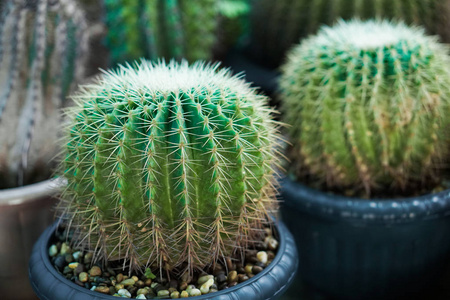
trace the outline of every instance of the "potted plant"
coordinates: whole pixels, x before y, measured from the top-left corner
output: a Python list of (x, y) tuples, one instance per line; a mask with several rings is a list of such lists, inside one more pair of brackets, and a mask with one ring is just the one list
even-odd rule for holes
[(292, 49), (282, 69), (283, 73), (280, 81), (284, 121), (290, 125), (289, 137), (292, 144), (287, 153), (291, 161), (287, 175), (282, 182), (283, 218), (295, 234), (300, 256), (300, 273), (307, 283), (319, 290), (338, 299), (384, 299), (410, 297), (432, 284), (443, 268), (450, 252), (450, 193), (445, 188), (443, 173), (448, 163), (449, 137), (450, 70), (447, 48), (432, 37), (426, 36), (422, 29), (394, 22), (353, 20), (349, 22), (340, 21), (335, 27), (323, 27), (318, 34), (307, 39)]
[(59, 150), (55, 143), (61, 123), (58, 110), (66, 104), (65, 97), (73, 82), (80, 80), (83, 76), (83, 71), (86, 35), (83, 15), (73, 1), (2, 1), (0, 16), (0, 182), (0, 213), (1, 225), (0, 239), (3, 245), (0, 261), (4, 271), (0, 276), (2, 296), (7, 298), (24, 299), (33, 295), (33, 291), (27, 283), (27, 262), (33, 244), (46, 227), (52, 222), (51, 206), (55, 201), (51, 198), (59, 191), (59, 182), (50, 180), (53, 170), (52, 160)]
[[(115, 71), (106, 72), (94, 85), (86, 86), (76, 98), (76, 106), (67, 113), (71, 120), (67, 131), (63, 172), (68, 182), (61, 204), (62, 217), (73, 231), (72, 247), (92, 254), (99, 266), (119, 260), (122, 271), (128, 274), (134, 270), (140, 275), (148, 268), (162, 280), (168, 276), (181, 275), (186, 285), (177, 284), (178, 296), (187, 290), (187, 282), (195, 277), (198, 271), (218, 264), (235, 254), (238, 263), (243, 259), (246, 249), (262, 236), (269, 226), (274, 226), (281, 238), (280, 250), (275, 258), (279, 265), (272, 264), (242, 286), (228, 290), (236, 296), (252, 298), (276, 298), (283, 292), (293, 278), (297, 261), (295, 247), (289, 233), (277, 222), (273, 223), (270, 214), (276, 207), (274, 179), (278, 159), (276, 155), (278, 139), (276, 122), (271, 120), (271, 109), (265, 106), (266, 97), (259, 95), (238, 77), (233, 76), (226, 70), (200, 62), (189, 66), (187, 62), (154, 63), (144, 60), (134, 66), (121, 66)], [(29, 267), (31, 283), (40, 298), (58, 299), (59, 295), (71, 295), (80, 299), (102, 297), (76, 285), (55, 270), (49, 259), (49, 240), (54, 232), (48, 231), (35, 246)], [(103, 291), (108, 294), (127, 293), (121, 285)], [(79, 281), (83, 280), (69, 269), (68, 276)], [(190, 288), (189, 296), (198, 293), (199, 289)], [(210, 284), (203, 293), (208, 293), (214, 281), (211, 277)], [(95, 276), (91, 274), (91, 282), (96, 282)], [(97, 284), (90, 289), (99, 289)]]

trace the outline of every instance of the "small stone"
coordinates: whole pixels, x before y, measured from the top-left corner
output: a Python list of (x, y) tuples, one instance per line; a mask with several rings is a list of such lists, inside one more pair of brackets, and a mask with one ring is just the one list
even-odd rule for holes
[(102, 272), (100, 267), (97, 266), (93, 266), (89, 271), (90, 276), (94, 277), (97, 276), (101, 276)]
[(58, 269), (58, 270), (62, 271), (63, 270), (66, 263), (65, 261), (65, 257), (60, 255), (58, 255), (55, 260), (54, 263), (54, 264)]
[(150, 287), (153, 289), (156, 289), (159, 285), (160, 284), (156, 282), (152, 282), (154, 283), (151, 283)]
[(267, 247), (268, 249), (273, 251), (277, 249), (278, 245), (278, 241), (274, 238), (270, 236), (269, 236), (265, 238), (265, 243), (267, 243)]
[(188, 283), (186, 282), (181, 282), (179, 288), (181, 290), (186, 290), (188, 285)]
[(127, 286), (128, 291), (133, 295), (134, 294), (136, 294), (137, 288), (133, 286), (129, 286), (128, 288)]
[(91, 291), (95, 291), (95, 290), (97, 287), (96, 286), (92, 286), (90, 289)]
[(56, 245), (52, 245), (49, 249), (49, 256), (52, 257), (56, 256), (58, 253), (58, 249)]
[(253, 265), (249, 264), (247, 264), (244, 269), (245, 269), (245, 273), (247, 274), (251, 274), (252, 272)]
[(233, 270), (233, 265), (232, 261), (230, 257), (226, 257), (226, 263), (228, 270)]
[(79, 251), (77, 251), (72, 254), (72, 255), (75, 260), (78, 260), (80, 258), (81, 252)]
[(189, 274), (190, 273), (186, 272), (181, 276), (181, 281), (188, 282), (189, 284), (189, 278), (190, 280), (189, 275)]
[(170, 296), (173, 300), (174, 299), (180, 298), (180, 292), (176, 291), (175, 291), (171, 293)]
[(256, 274), (260, 273), (263, 269), (262, 267), (255, 265), (254, 267), (253, 265), (252, 272), (252, 273), (256, 275)]
[(84, 264), (88, 265), (89, 264), (92, 262), (93, 254), (94, 253), (91, 252), (87, 253), (84, 257), (84, 261), (83, 259)]
[(171, 287), (168, 289), (170, 293), (171, 293), (177, 290), (176, 288)]
[(119, 282), (123, 281), (124, 277), (123, 279), (123, 274), (121, 273), (119, 273), (116, 277), (118, 283), (121, 283)]
[(143, 288), (145, 285), (143, 281), (142, 280), (138, 280), (135, 285), (135, 286), (139, 288)]
[(191, 290), (197, 288), (193, 285), (188, 285), (186, 289), (186, 290), (190, 295)]
[(134, 299), (147, 299), (145, 295), (141, 294), (140, 295), (136, 295), (138, 296)]
[(249, 277), (247, 275), (243, 274), (239, 274), (238, 277), (238, 282), (240, 283), (245, 281), (249, 279)]
[(147, 295), (149, 293), (148, 289), (142, 288), (140, 289), (138, 289), (136, 294), (139, 295)]
[(275, 257), (275, 253), (273, 251), (269, 251), (267, 252), (268, 254), (268, 260), (273, 260)]
[(86, 271), (85, 265), (83, 264), (78, 264), (78, 265), (75, 269), (75, 275), (79, 275), (81, 273)]
[(132, 276), (131, 279), (135, 281), (133, 282), (137, 282), (139, 280), (137, 276)]
[(120, 284), (116, 284), (115, 287), (116, 291), (118, 291), (125, 288), (125, 286), (124, 285), (119, 283)]
[(160, 297), (166, 297), (170, 295), (170, 292), (167, 290), (160, 290), (159, 292), (158, 290), (157, 296)]
[(64, 255), (68, 253), (71, 253), (71, 249), (69, 245), (65, 243), (64, 242), (61, 246), (60, 254)]
[(81, 272), (78, 277), (78, 279), (82, 282), (87, 282), (88, 280), (88, 274), (85, 272)]
[(216, 280), (219, 283), (225, 282), (227, 279), (226, 275), (223, 273), (221, 273), (217, 275)]
[(202, 285), (203, 284), (211, 279), (215, 278), (214, 277), (213, 275), (204, 275), (200, 277), (199, 278), (197, 282), (198, 285)]
[(68, 275), (66, 274), (73, 273), (73, 268), (72, 270), (69, 266), (65, 266), (63, 272), (63, 274)]
[(126, 279), (120, 282), (122, 284), (125, 286), (133, 286), (135, 283), (135, 281), (131, 278), (127, 279)]
[(257, 254), (257, 257), (258, 261), (264, 264), (266, 264), (268, 260), (268, 257), (267, 252), (263, 251), (259, 251)]
[(95, 288), (95, 291), (106, 294), (109, 294), (110, 290), (109, 291), (109, 287), (105, 286), (99, 286)]
[(210, 278), (209, 280), (202, 284), (202, 286), (200, 288), (201, 293), (204, 294), (210, 293), (209, 292), (210, 288), (214, 283), (214, 279)]
[(124, 289), (119, 289), (121, 290), (117, 290), (119, 291), (117, 292), (120, 296), (128, 298), (131, 298), (131, 294), (128, 290)]
[(228, 287), (232, 287), (237, 285), (237, 282), (232, 282), (228, 284)]
[(150, 286), (152, 282), (153, 281), (149, 278), (144, 281), (145, 286)]
[(235, 282), (237, 282), (237, 273), (236, 271), (233, 271), (229, 272), (228, 276), (227, 280), (228, 278), (228, 283)]
[(67, 266), (72, 269), (76, 269), (78, 267), (79, 263), (78, 262), (75, 262), (71, 263)]
[(189, 296), (200, 296), (202, 294), (200, 290), (196, 288), (194, 288), (190, 291)]
[(73, 254), (67, 254), (66, 253), (65, 258), (66, 263), (72, 263), (74, 259), (72, 255)]
[(180, 294), (180, 298), (185, 298), (189, 297), (189, 295), (187, 291), (182, 291)]

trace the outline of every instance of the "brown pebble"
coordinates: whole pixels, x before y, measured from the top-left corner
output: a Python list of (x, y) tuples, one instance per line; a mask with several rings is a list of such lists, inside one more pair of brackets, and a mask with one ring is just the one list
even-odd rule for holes
[(123, 281), (124, 277), (122, 273), (119, 273), (116, 277), (118, 283), (121, 283), (119, 282)]
[(186, 289), (188, 285), (188, 283), (186, 282), (181, 282), (179, 288), (181, 290), (186, 290)]
[(228, 287), (232, 287), (237, 285), (237, 282), (232, 282), (228, 284)]
[(136, 286), (139, 288), (141, 288), (145, 286), (144, 282), (142, 280), (138, 280), (135, 285)]
[(268, 260), (273, 260), (275, 256), (275, 253), (272, 251), (267, 251), (268, 256)]
[(237, 272), (241, 274), (244, 274), (245, 273), (245, 269), (241, 266), (242, 267), (237, 267)]
[(100, 268), (101, 267), (95, 266), (94, 266), (89, 270), (89, 274), (93, 277), (97, 276), (101, 276), (102, 272)]
[(149, 278), (145, 280), (144, 283), (145, 286), (150, 286), (152, 282), (152, 279)]
[(74, 273), (75, 271), (75, 275), (79, 275), (81, 272), (85, 272), (86, 270), (85, 265), (83, 264), (78, 264), (77, 268), (76, 266)]
[(106, 294), (109, 294), (110, 291), (109, 287), (105, 286), (97, 286), (95, 289), (95, 291)]
[(226, 265), (228, 270), (231, 271), (229, 270), (234, 270), (233, 267), (233, 263), (230, 257), (226, 257)]
[(131, 279), (132, 279), (136, 282), (139, 280), (137, 276), (132, 276)]
[(177, 291), (177, 289), (172, 287), (171, 287), (167, 290), (171, 293), (172, 293), (176, 291)]
[(253, 265), (252, 272), (252, 273), (256, 275), (256, 274), (260, 273), (263, 269), (262, 267), (255, 265), (254, 267)]
[(248, 276), (243, 274), (239, 274), (238, 277), (238, 282), (240, 283), (245, 281), (249, 279), (249, 278)]
[(237, 273), (236, 271), (232, 271), (228, 274), (227, 281), (228, 279), (228, 283), (237, 282)]

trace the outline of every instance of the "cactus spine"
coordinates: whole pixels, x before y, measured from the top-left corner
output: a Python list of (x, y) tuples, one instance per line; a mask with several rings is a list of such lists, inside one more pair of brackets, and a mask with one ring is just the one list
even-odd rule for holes
[(253, 0), (252, 33), (252, 45), (256, 47), (253, 52), (257, 59), (271, 67), (277, 67), (282, 61), (287, 50), (301, 39), (310, 34), (315, 34), (321, 25), (331, 25), (340, 18), (346, 20), (356, 17), (363, 19), (378, 18), (386, 18), (398, 20), (402, 20), (408, 24), (423, 25), (429, 34), (439, 35), (443, 42), (450, 42), (450, 1), (444, 0), (340, 0)]
[(71, 123), (68, 133), (64, 175), (69, 181), (62, 205), (64, 215), (70, 218), (69, 224), (79, 231), (79, 243), (96, 250), (98, 259), (124, 259), (131, 269), (138, 269), (148, 265), (170, 270), (177, 267), (189, 270), (206, 266), (242, 247), (258, 233), (270, 210), (274, 208), (274, 167), (277, 163), (276, 151), (277, 130), (270, 118), (271, 111), (263, 103), (268, 99), (258, 94), (239, 78), (232, 77), (227, 70), (218, 70), (218, 65), (206, 65), (199, 63), (189, 66), (186, 61), (179, 64), (174, 62), (154, 64), (143, 60), (134, 67), (122, 66), (116, 71), (107, 72), (95, 85), (89, 86), (76, 98), (77, 107), (69, 112)]
[(3, 187), (17, 186), (28, 182), (47, 178), (51, 174), (41, 174), (32, 179), (34, 173), (44, 173), (40, 169), (50, 170), (46, 165), (55, 155), (57, 134), (59, 126), (59, 108), (63, 106), (64, 100), (72, 82), (83, 77), (84, 54), (86, 50), (87, 41), (84, 31), (86, 27), (82, 14), (71, 0), (50, 1), (46, 0), (32, 1), (12, 0), (3, 3), (0, 27), (0, 108), (0, 176)]
[(142, 0), (138, 1), (130, 0), (105, 0), (106, 23), (108, 28), (107, 43), (110, 49), (112, 62), (119, 63), (144, 57), (155, 59), (162, 57), (179, 59), (184, 58), (193, 61), (199, 59), (209, 59), (212, 55), (212, 49), (216, 40), (215, 34), (218, 17), (217, 0), (198, 0), (194, 1), (180, 0)]
[(306, 168), (310, 173), (323, 179), (330, 188), (365, 188), (367, 195), (372, 190), (396, 190), (407, 191), (434, 180), (441, 162), (448, 150), (448, 136), (444, 133), (447, 129), (450, 94), (449, 58), (446, 47), (438, 43), (434, 37), (426, 36), (421, 28), (410, 28), (403, 24), (384, 21), (351, 21), (347, 23), (342, 21), (332, 28), (323, 27), (317, 35), (306, 39), (291, 51), (283, 68), (281, 83), (282, 97), (286, 123), (291, 124), (290, 134), (293, 144), (291, 158), (295, 163), (296, 169)]

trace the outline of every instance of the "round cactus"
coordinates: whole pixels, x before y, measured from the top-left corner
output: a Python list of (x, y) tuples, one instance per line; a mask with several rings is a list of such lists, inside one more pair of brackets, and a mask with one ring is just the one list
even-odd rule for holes
[(251, 46), (256, 48), (252, 52), (255, 59), (270, 67), (277, 67), (282, 61), (288, 49), (302, 38), (310, 34), (315, 34), (321, 25), (332, 25), (339, 18), (346, 20), (356, 17), (364, 19), (377, 18), (391, 18), (404, 21), (408, 24), (415, 24), (424, 26), (429, 34), (438, 34), (443, 42), (450, 42), (450, 0), (340, 0), (253, 0), (252, 29), (252, 41)]
[(290, 134), (293, 144), (291, 158), (295, 163), (296, 169), (306, 168), (309, 173), (323, 179), (330, 188), (364, 188), (368, 194), (372, 190), (384, 190), (409, 191), (421, 185), (433, 182), (448, 149), (448, 137), (445, 133), (447, 129), (450, 95), (450, 81), (449, 60), (446, 47), (438, 43), (434, 37), (426, 36), (421, 28), (410, 28), (403, 24), (384, 21), (372, 21), (364, 22), (355, 20), (348, 22), (341, 21), (334, 27), (323, 27), (318, 34), (305, 40), (291, 51), (282, 70), (281, 87), (285, 122), (291, 125)]
[(153, 64), (146, 60), (135, 66), (122, 66), (116, 71), (107, 72), (93, 85), (86, 87), (75, 99), (78, 105), (68, 113), (71, 118), (64, 165), (68, 186), (62, 201), (63, 214), (70, 219), (69, 224), (78, 230), (78, 242), (96, 251), (100, 259), (125, 259), (124, 265), (136, 270), (148, 265), (168, 270), (178, 267), (190, 270), (203, 267), (238, 250), (260, 233), (269, 213), (276, 205), (274, 198), (274, 168), (277, 164), (275, 153), (278, 139), (275, 123), (270, 118), (271, 110), (265, 106), (266, 97), (259, 95), (240, 78), (231, 76), (227, 70), (218, 70), (218, 65), (194, 64), (190, 67), (186, 61), (179, 64), (174, 62)]

